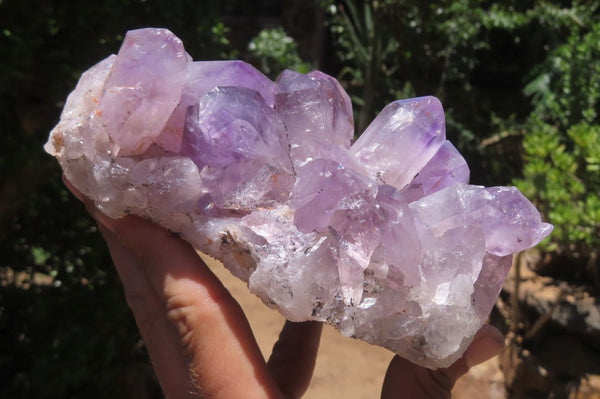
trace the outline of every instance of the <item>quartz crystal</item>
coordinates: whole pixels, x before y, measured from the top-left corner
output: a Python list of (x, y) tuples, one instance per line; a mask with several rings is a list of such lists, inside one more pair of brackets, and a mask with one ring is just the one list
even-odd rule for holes
[(142, 29), (129, 32), (117, 56), (112, 55), (86, 71), (67, 100), (60, 120), (44, 149), (58, 159), (68, 180), (111, 218), (134, 214), (148, 218), (181, 235), (201, 251), (221, 260), (232, 273), (247, 282), (250, 290), (291, 321), (317, 320), (333, 325), (343, 334), (385, 347), (414, 362), (431, 368), (446, 367), (460, 357), (489, 313), (507, 275), (513, 253), (534, 246), (552, 231), (552, 226), (542, 222), (536, 208), (515, 188), (469, 186), (469, 167), (454, 146), (446, 140), (444, 112), (440, 101), (431, 96), (396, 101), (386, 106), (355, 143), (350, 99), (337, 80), (319, 71), (303, 74), (285, 70), (274, 83), (244, 61), (192, 61), (179, 39), (166, 29)]

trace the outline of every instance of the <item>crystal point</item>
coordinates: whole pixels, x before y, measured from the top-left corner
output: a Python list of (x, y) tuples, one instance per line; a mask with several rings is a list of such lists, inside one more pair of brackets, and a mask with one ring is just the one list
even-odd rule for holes
[(165, 29), (155, 29), (151, 31), (141, 29), (128, 32), (112, 70), (104, 86), (104, 92), (98, 107), (98, 115), (106, 125), (110, 136), (117, 145), (120, 154), (131, 155), (142, 153), (157, 140), (180, 99), (187, 71), (187, 57), (181, 41)]
[(315, 320), (330, 323), (343, 334), (385, 347), (414, 362), (432, 368), (448, 366), (460, 357), (489, 313), (508, 273), (513, 253), (534, 246), (553, 229), (542, 221), (536, 208), (515, 188), (469, 186), (469, 169), (463, 157), (446, 139), (442, 104), (434, 96), (396, 101), (384, 108), (353, 146), (352, 110), (349, 97), (337, 80), (317, 70), (305, 75), (286, 70), (274, 83), (244, 61), (191, 61), (179, 39), (165, 29), (142, 29), (129, 32), (118, 56), (110, 56), (84, 73), (65, 105), (59, 124), (54, 128), (44, 149), (59, 160), (67, 179), (111, 218), (135, 214), (152, 220), (178, 233), (200, 250), (221, 260), (232, 273), (247, 282), (251, 291), (292, 321)]
[(352, 147), (352, 152), (369, 170), (372, 177), (385, 183), (401, 188), (409, 184), (418, 173), (441, 147), (445, 140), (445, 121), (443, 107), (437, 98), (428, 96), (414, 99), (398, 100), (386, 106), (369, 126)]

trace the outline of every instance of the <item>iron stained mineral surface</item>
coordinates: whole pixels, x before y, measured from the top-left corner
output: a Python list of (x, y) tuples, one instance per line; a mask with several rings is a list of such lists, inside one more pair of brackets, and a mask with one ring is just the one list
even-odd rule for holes
[(68, 98), (59, 123), (52, 131), (44, 149), (58, 159), (68, 180), (108, 216), (116, 218), (135, 213), (180, 234), (196, 248), (220, 260), (234, 275), (247, 282), (250, 290), (291, 321), (317, 320), (334, 325), (342, 334), (383, 346), (418, 364), (433, 368), (448, 366), (460, 357), (490, 312), (510, 268), (512, 253), (532, 247), (551, 232), (552, 226), (541, 221), (538, 211), (516, 188), (469, 186), (469, 169), (463, 157), (445, 137), (444, 108), (434, 96), (399, 100), (387, 105), (355, 142), (350, 98), (335, 79), (317, 70), (306, 75), (285, 70), (274, 83), (248, 64), (240, 61), (192, 61), (179, 39), (166, 29), (142, 29), (128, 32), (118, 55), (112, 55), (86, 71)]

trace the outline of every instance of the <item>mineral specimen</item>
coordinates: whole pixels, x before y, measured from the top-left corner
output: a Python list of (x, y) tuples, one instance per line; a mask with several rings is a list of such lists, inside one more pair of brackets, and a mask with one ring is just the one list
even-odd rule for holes
[(444, 111), (434, 96), (395, 101), (385, 108), (354, 144), (351, 101), (336, 79), (317, 71), (305, 75), (286, 70), (274, 84), (250, 65), (239, 61), (192, 62), (179, 39), (165, 29), (143, 29), (129, 32), (117, 57), (112, 55), (85, 72), (67, 101), (59, 122), (44, 149), (58, 158), (67, 178), (108, 216), (141, 215), (180, 234), (198, 249), (221, 260), (232, 273), (247, 282), (251, 291), (292, 321), (315, 320), (331, 323), (343, 334), (381, 345), (412, 361), (431, 368), (448, 366), (462, 354), (490, 311), (510, 267), (512, 254), (538, 244), (553, 228), (542, 222), (535, 207), (515, 188), (468, 186), (469, 171), (465, 161), (445, 136)]

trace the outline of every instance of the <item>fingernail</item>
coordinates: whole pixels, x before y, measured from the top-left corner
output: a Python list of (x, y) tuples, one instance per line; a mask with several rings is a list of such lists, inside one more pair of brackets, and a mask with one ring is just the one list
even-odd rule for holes
[(115, 220), (110, 218), (96, 208), (94, 204), (89, 203), (85, 202), (88, 211), (96, 221), (100, 225), (107, 230), (114, 234), (115, 232)]
[(67, 179), (64, 173), (61, 176), (63, 182), (68, 189), (74, 196), (80, 200), (80, 201), (85, 202), (85, 197), (76, 189), (74, 187), (71, 182)]
[(505, 345), (503, 337), (489, 336), (489, 335), (481, 338), (472, 344), (467, 351), (466, 356), (466, 362), (469, 368), (473, 367), (490, 359), (499, 354), (503, 349)]
[(108, 230), (112, 233), (115, 233), (115, 221), (102, 213), (101, 211), (97, 210), (96, 209), (95, 216), (96, 220), (100, 223)]

